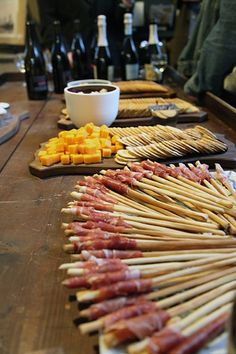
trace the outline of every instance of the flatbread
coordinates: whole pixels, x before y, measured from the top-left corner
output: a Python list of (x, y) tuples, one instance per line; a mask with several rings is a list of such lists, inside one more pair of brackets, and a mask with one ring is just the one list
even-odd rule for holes
[(140, 80), (132, 80), (130, 81), (121, 81), (113, 83), (120, 88), (120, 92), (121, 94), (128, 93), (142, 93), (149, 92), (147, 93), (156, 92), (165, 93), (169, 90), (165, 87), (152, 81)]

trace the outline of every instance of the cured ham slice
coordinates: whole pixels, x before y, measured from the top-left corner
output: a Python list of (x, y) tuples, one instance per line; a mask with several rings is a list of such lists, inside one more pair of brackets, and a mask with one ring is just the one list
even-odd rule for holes
[(164, 354), (168, 353), (170, 349), (176, 346), (182, 342), (185, 338), (181, 333), (180, 331), (174, 328), (165, 328), (159, 332), (154, 333), (148, 340), (148, 343), (145, 349), (147, 353), (152, 354)]
[(131, 318), (137, 316), (139, 316), (145, 313), (155, 312), (157, 308), (157, 307), (154, 302), (148, 301), (143, 300), (145, 299), (140, 299), (139, 301), (137, 300), (134, 305), (125, 307), (113, 312), (105, 317), (105, 328), (108, 328), (113, 324), (121, 320)]
[(113, 205), (106, 203), (102, 203), (98, 201), (88, 201), (79, 200), (75, 201), (74, 200), (73, 206), (83, 207), (87, 207), (92, 208), (96, 210), (99, 210), (112, 212), (114, 211), (113, 206)]
[(78, 288), (82, 287), (95, 289), (108, 285), (121, 281), (123, 281), (135, 279), (139, 279), (140, 277), (140, 271), (136, 269), (132, 270), (123, 270), (115, 272), (97, 273), (91, 273), (86, 276), (77, 277), (73, 277), (65, 280), (63, 284), (69, 288)]
[(115, 346), (122, 343), (133, 340), (138, 339), (142, 339), (150, 335), (154, 332), (163, 328), (165, 324), (170, 318), (167, 312), (161, 310), (157, 310), (159, 311), (152, 312), (131, 318), (127, 320), (122, 320), (117, 322), (108, 329), (104, 337), (106, 343), (110, 346)]
[(123, 195), (128, 193), (128, 187), (124, 184), (123, 184), (118, 181), (117, 181), (105, 176), (106, 177), (102, 177), (101, 180), (104, 185), (110, 189), (118, 193)]
[(141, 296), (134, 296), (128, 297), (122, 296), (124, 297), (118, 297), (114, 299), (99, 302), (92, 305), (86, 311), (86, 313), (90, 315), (87, 316), (92, 320), (96, 320), (96, 319), (116, 311), (132, 305), (141, 302), (145, 301), (143, 297)]
[(80, 222), (76, 221), (74, 222), (73, 222), (68, 225), (68, 229), (72, 230), (75, 235), (86, 235), (86, 229), (89, 229), (93, 231), (91, 232), (98, 232), (102, 230), (103, 231), (115, 233), (122, 233), (124, 230), (124, 226), (118, 226), (112, 225), (109, 223), (102, 221), (96, 222), (92, 221)]
[[(80, 192), (85, 193), (100, 199), (101, 200), (108, 203), (116, 203), (116, 200), (113, 198), (109, 196), (103, 192), (99, 189), (88, 187), (83, 186), (79, 188), (79, 190)], [(104, 186), (106, 185), (104, 184), (103, 184)]]
[(141, 279), (143, 280), (138, 280), (124, 281), (113, 284), (114, 285), (104, 287), (99, 289), (99, 293), (98, 296), (97, 301), (99, 301), (119, 296), (123, 295), (136, 294), (145, 293), (151, 290), (152, 285), (152, 281), (148, 279)]
[(197, 352), (206, 344), (211, 340), (214, 338), (224, 330), (225, 326), (226, 323), (229, 317), (229, 313), (224, 313), (216, 319), (197, 331), (193, 334), (189, 336), (173, 349), (168, 353), (171, 354), (193, 354)]
[(72, 243), (73, 247), (73, 251), (74, 253), (78, 253), (82, 250), (92, 250), (113, 249), (119, 249), (123, 250), (128, 249), (136, 249), (137, 247), (137, 242), (134, 240), (129, 239), (124, 237), (114, 236), (114, 237), (108, 240), (98, 240), (83, 242), (74, 242)]
[(131, 251), (133, 250), (118, 250), (114, 249), (112, 250), (106, 249), (102, 249), (104, 250), (96, 250), (86, 251), (82, 251), (81, 256), (82, 254), (83, 259), (87, 260), (89, 257), (94, 256), (98, 258), (105, 258), (109, 259), (116, 258), (123, 259), (136, 258), (143, 257), (143, 255), (142, 251), (137, 250)]

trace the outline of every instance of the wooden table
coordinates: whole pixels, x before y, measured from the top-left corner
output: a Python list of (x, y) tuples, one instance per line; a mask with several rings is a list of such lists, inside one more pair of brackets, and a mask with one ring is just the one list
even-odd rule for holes
[[(39, 144), (58, 133), (57, 122), (59, 112), (63, 105), (60, 96), (52, 95), (48, 101), (27, 101), (25, 90), (21, 82), (8, 82), (0, 87), (0, 100), (12, 103), (12, 109), (17, 111), (30, 110), (30, 119), (23, 121), (19, 132), (12, 139), (0, 146), (0, 163), (1, 169), (0, 178), (1, 204), (0, 202), (1, 247), (0, 304), (0, 353), (5, 354), (27, 354), (35, 352), (39, 354), (92, 354), (97, 343), (97, 337), (81, 336), (72, 321), (78, 317), (77, 304), (69, 301), (69, 292), (60, 285), (64, 275), (57, 269), (60, 264), (70, 259), (62, 250), (64, 236), (60, 227), (61, 221), (60, 209), (65, 206), (68, 199), (68, 194), (72, 189), (78, 177), (74, 176), (57, 177), (43, 180), (33, 176), (29, 173), (28, 167)], [(224, 133), (229, 140), (236, 141), (236, 132), (213, 113), (209, 112), (209, 121), (203, 124), (214, 131)]]

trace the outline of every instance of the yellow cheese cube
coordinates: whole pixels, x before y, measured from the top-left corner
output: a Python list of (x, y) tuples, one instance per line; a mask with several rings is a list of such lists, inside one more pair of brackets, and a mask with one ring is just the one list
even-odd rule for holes
[(84, 163), (87, 164), (97, 163), (101, 162), (101, 155), (100, 151), (94, 154), (84, 154)]
[(68, 153), (68, 155), (64, 154), (62, 155), (61, 156), (61, 162), (63, 165), (67, 165), (70, 164), (70, 157)]

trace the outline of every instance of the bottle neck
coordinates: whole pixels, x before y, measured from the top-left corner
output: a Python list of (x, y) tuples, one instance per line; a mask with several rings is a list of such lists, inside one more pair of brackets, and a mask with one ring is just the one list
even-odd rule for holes
[(124, 33), (126, 37), (132, 37), (132, 23), (126, 23), (124, 29)]
[(28, 23), (27, 22), (26, 31), (26, 46), (29, 47), (33, 47), (33, 46), (36, 41), (36, 33), (34, 24)]
[(150, 24), (149, 27), (149, 38), (148, 43), (149, 45), (154, 44), (159, 44), (158, 31), (157, 24)]
[(57, 44), (62, 42), (61, 27), (59, 23), (57, 22), (55, 23), (54, 24), (54, 40), (56, 44), (57, 42)]
[(107, 47), (108, 45), (106, 29), (106, 23), (102, 23), (98, 25), (98, 47)]

